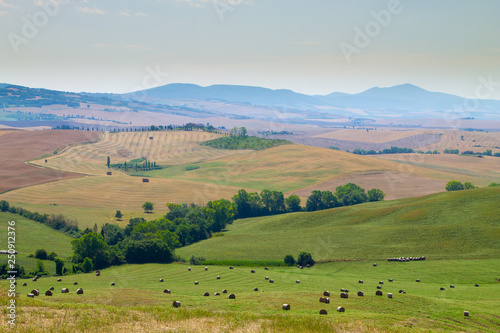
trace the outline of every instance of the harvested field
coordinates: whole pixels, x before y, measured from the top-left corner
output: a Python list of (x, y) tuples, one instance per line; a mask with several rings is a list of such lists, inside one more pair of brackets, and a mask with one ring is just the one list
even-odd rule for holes
[(297, 195), (301, 197), (306, 197), (310, 195), (312, 190), (330, 191), (335, 192), (336, 187), (350, 183), (354, 183), (362, 187), (367, 191), (373, 188), (380, 188), (386, 195), (386, 200), (420, 196), (444, 191), (446, 181), (421, 176), (409, 173), (394, 171), (382, 171), (381, 172), (355, 173), (342, 176), (308, 187), (288, 193)]
[(446, 130), (448, 131), (441, 131), (442, 134), (440, 142), (423, 147), (422, 150), (437, 150), (441, 152), (446, 149), (459, 149), (460, 152), (467, 150), (481, 153), (490, 148), (494, 152), (500, 152), (500, 132), (458, 131)]
[(384, 143), (402, 139), (410, 137), (419, 134), (423, 134), (428, 132), (420, 130), (403, 131), (395, 130), (369, 130), (371, 131), (361, 130), (342, 129), (314, 136), (315, 137), (325, 138), (329, 139), (342, 140), (363, 142), (374, 143)]
[(50, 131), (16, 131), (8, 132), (0, 136), (0, 147), (2, 147), (2, 153), (0, 157), (0, 169), (2, 173), (0, 180), (0, 193), (14, 189), (23, 187), (77, 176), (77, 175), (46, 168), (39, 168), (26, 164), (25, 161), (36, 158), (46, 154), (51, 154), (60, 147), (71, 144), (93, 141), (98, 138), (99, 133), (95, 132), (75, 131)]

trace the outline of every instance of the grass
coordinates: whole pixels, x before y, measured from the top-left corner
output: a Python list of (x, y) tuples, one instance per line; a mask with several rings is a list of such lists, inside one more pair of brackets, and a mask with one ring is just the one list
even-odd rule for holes
[(467, 259), (496, 257), (500, 252), (500, 232), (498, 216), (500, 216), (500, 188), (489, 188), (443, 193), (417, 198), (371, 203), (316, 212), (304, 212), (266, 217), (237, 220), (227, 227), (228, 231), (224, 237), (213, 238), (176, 250), (177, 254), (187, 259), (192, 255), (204, 257), (208, 260), (282, 260), (287, 253), (297, 256), (300, 251), (310, 252), (315, 260), (377, 260), (393, 257), (425, 256), (442, 259), (462, 258)]
[[(210, 266), (207, 272), (201, 266), (193, 266), (189, 272), (186, 264), (159, 265), (161, 264), (129, 265), (102, 270), (100, 278), (91, 273), (63, 277), (60, 283), (54, 277), (42, 278), (35, 282), (28, 280), (28, 286), (22, 287), (22, 281), (18, 281), (18, 293), (19, 327), (25, 331), (47, 331), (51, 327), (59, 332), (100, 330), (98, 331), (119, 331), (125, 327), (131, 327), (130, 331), (158, 331), (170, 329), (191, 332), (203, 330), (214, 331), (250, 331), (307, 332), (330, 331), (391, 332), (440, 330), (496, 332), (498, 328), (497, 298), (499, 286), (496, 274), (500, 268), (500, 259), (478, 260), (453, 260), (394, 263), (381, 262), (377, 267), (372, 267), (371, 262), (346, 262), (319, 264), (310, 269), (270, 267), (268, 272), (261, 267), (254, 267), (256, 274), (250, 274), (250, 267), (235, 267), (230, 271), (227, 266)], [(53, 297), (40, 296), (35, 300), (24, 296), (35, 287), (43, 292), (51, 286), (57, 287)], [(332, 292), (330, 305), (319, 303), (319, 298), (326, 289)], [(376, 285), (383, 279), (383, 297), (375, 296)], [(340, 288), (350, 289), (350, 298), (340, 299)], [(170, 305), (173, 300), (181, 301), (182, 307), (176, 310)], [(283, 303), (291, 304), (291, 311), (285, 312), (280, 308)], [(222, 289), (236, 295), (236, 300), (229, 300)], [(347, 312), (340, 314), (335, 311), (337, 306), (344, 306)], [(319, 316), (318, 311), (323, 308), (328, 310), (328, 316)], [(76, 287), (84, 288), (84, 295), (75, 295)], [(462, 317), (463, 310), (471, 311), (471, 318)], [(70, 289), (70, 294), (59, 293), (64, 286)], [(366, 292), (364, 297), (355, 296), (358, 289)], [(274, 285), (265, 280), (265, 275), (275, 280)], [(393, 292), (394, 299), (387, 299), (387, 292)], [(172, 289), (172, 294), (162, 293), (165, 288)], [(399, 294), (398, 289), (404, 289), (408, 294)], [(203, 292), (209, 292), (211, 297), (202, 297)], [(1, 282), (0, 288), (5, 289), (7, 283)], [(450, 289), (449, 284), (454, 284), (456, 289)], [(222, 296), (212, 296), (217, 291)], [(165, 283), (157, 282), (164, 277)], [(56, 329), (56, 323), (60, 323), (60, 328)], [(420, 284), (414, 281), (420, 277)], [(196, 287), (193, 281), (200, 281)], [(357, 283), (360, 278), (364, 284)], [(110, 287), (112, 281), (117, 285)], [(72, 285), (77, 280), (78, 286)], [(480, 287), (473, 287), (478, 282)], [(391, 284), (389, 278), (395, 279)]]
[[(56, 252), (61, 259), (66, 260), (73, 254), (70, 242), (73, 238), (66, 235), (40, 223), (27, 219), (16, 214), (6, 213), (0, 213), (0, 231), (1, 249), (8, 249), (7, 236), (7, 221), (16, 221), (15, 228), (16, 240), (15, 245), (18, 252), (16, 256), (16, 263), (24, 267), (27, 272), (34, 271), (37, 259), (26, 257), (30, 254), (34, 254), (37, 249), (45, 249), (47, 253)], [(50, 273), (55, 274), (55, 265), (53, 261), (44, 260), (45, 267)], [(7, 261), (7, 255), (0, 255), (1, 264)]]

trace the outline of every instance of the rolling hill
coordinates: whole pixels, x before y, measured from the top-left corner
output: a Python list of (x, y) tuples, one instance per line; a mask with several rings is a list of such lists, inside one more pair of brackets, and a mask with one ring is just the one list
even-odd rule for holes
[(237, 220), (230, 226), (224, 237), (217, 237), (179, 249), (177, 253), (186, 258), (194, 255), (216, 260), (282, 260), (287, 253), (297, 256), (300, 251), (310, 252), (316, 260), (379, 260), (391, 257), (425, 256), (430, 259), (454, 259), (497, 258), (500, 252), (500, 223), (498, 219), (500, 215), (500, 188), (487, 188), (464, 191), (441, 193), (423, 197), (383, 202), (370, 203), (316, 212), (304, 212), (267, 217)]

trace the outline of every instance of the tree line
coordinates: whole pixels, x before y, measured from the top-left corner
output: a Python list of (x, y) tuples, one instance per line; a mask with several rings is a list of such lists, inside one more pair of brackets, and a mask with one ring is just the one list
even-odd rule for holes
[(367, 155), (384, 154), (388, 154), (409, 153), (414, 153), (414, 149), (409, 148), (390, 147), (392, 148), (380, 150), (378, 152), (374, 150), (369, 150), (367, 151), (363, 149), (354, 149), (353, 153), (355, 154), (362, 155)]

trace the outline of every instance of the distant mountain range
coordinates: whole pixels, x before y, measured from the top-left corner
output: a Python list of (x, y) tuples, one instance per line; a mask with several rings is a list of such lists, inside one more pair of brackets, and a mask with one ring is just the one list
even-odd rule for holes
[[(473, 117), (477, 119), (500, 119), (500, 100), (469, 100), (458, 96), (436, 92), (431, 92), (414, 85), (406, 84), (385, 88), (376, 87), (357, 94), (349, 94), (336, 92), (328, 95), (306, 95), (283, 89), (275, 90), (259, 87), (231, 85), (215, 85), (204, 87), (192, 84), (184, 84), (176, 83), (132, 93), (136, 97), (141, 95), (163, 100), (215, 100), (261, 106), (286, 108), (300, 110), (316, 111), (320, 110), (340, 115), (349, 116), (384, 118), (436, 118), (445, 116), (457, 118)], [(477, 106), (470, 110), (469, 105)]]

